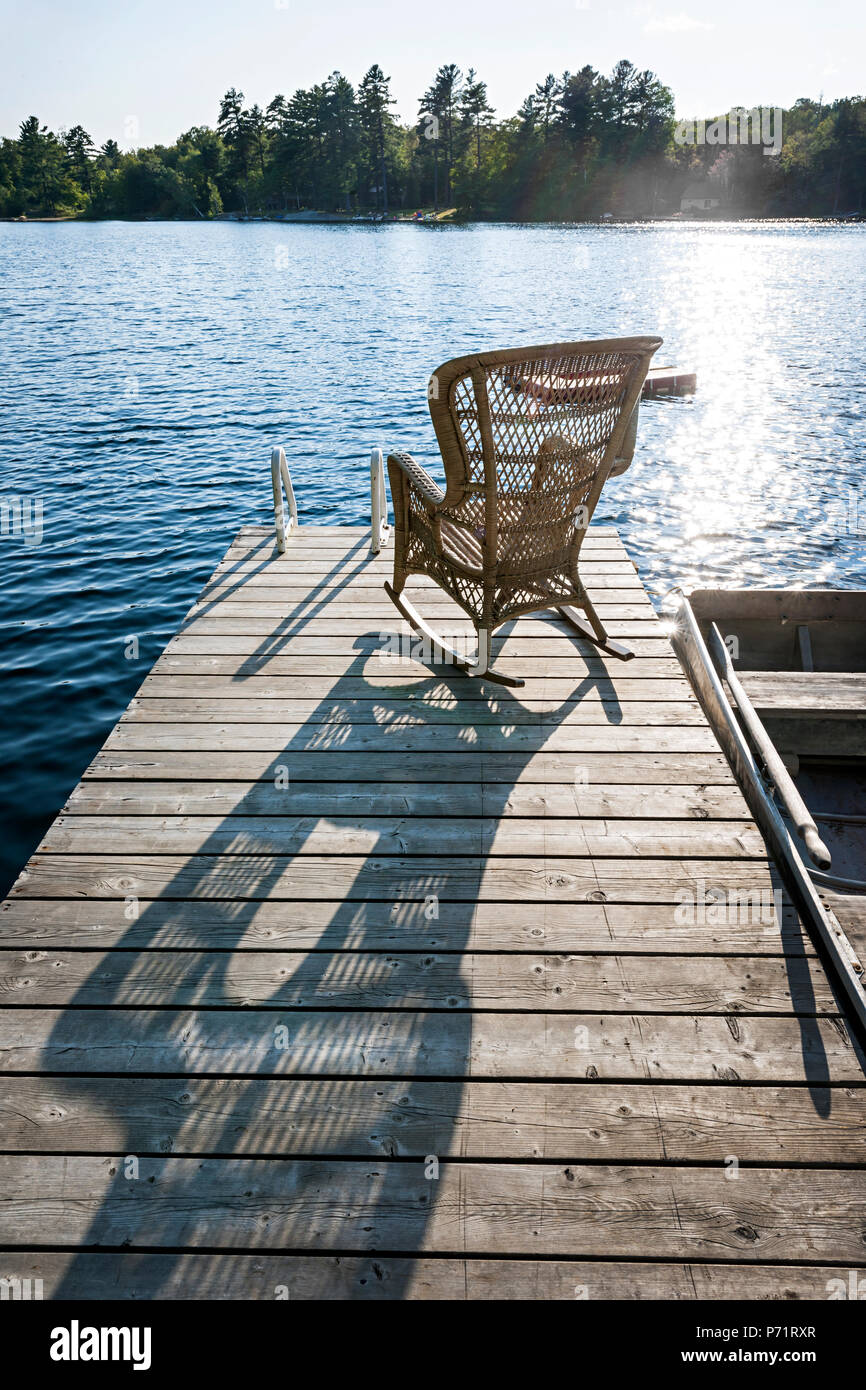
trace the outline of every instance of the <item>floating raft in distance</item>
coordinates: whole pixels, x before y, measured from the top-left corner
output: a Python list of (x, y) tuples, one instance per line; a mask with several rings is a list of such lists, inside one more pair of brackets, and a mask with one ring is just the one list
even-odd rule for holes
[[(572, 402), (589, 386), (603, 386), (613, 381), (610, 377), (579, 374), (566, 377), (546, 374), (515, 379), (515, 389), (547, 406)], [(697, 378), (695, 371), (684, 371), (672, 366), (649, 369), (642, 391), (642, 398), (662, 396), (691, 394), (696, 390)]]
[(697, 385), (697, 376), (695, 371), (680, 370), (674, 367), (650, 368), (645, 381), (642, 392), (642, 398), (669, 395), (682, 395), (694, 393)]

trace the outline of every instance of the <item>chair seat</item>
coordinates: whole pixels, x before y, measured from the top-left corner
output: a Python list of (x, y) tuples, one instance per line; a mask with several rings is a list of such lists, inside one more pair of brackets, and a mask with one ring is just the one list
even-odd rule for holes
[(483, 556), (481, 538), (465, 527), (457, 524), (443, 517), (440, 522), (440, 532), (443, 550), (448, 557), (481, 575), (483, 564)]

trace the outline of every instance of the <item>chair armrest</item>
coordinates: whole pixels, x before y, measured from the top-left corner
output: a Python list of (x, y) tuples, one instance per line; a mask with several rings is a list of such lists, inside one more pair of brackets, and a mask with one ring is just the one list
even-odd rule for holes
[(392, 464), (401, 470), (409, 483), (420, 495), (427, 507), (439, 507), (444, 500), (445, 494), (443, 490), (419, 463), (408, 453), (402, 451), (388, 455), (389, 470)]

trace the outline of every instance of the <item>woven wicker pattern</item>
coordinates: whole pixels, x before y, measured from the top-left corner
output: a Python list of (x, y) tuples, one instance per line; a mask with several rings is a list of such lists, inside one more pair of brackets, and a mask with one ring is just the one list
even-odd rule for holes
[(450, 361), (433, 374), (436, 388), (430, 395), (430, 409), (446, 472), (445, 494), (409, 454), (390, 455), (388, 463), (395, 514), (395, 591), (398, 595), (410, 573), (428, 573), (469, 613), (478, 628), (493, 629), (516, 615), (566, 603), (588, 606), (577, 568), (580, 547), (603, 484), (618, 456), (658, 338), (634, 338), (501, 351)]

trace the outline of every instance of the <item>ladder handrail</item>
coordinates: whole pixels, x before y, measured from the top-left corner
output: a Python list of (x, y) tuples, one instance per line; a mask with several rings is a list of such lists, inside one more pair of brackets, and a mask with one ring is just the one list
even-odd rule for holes
[(385, 470), (382, 448), (372, 449), (370, 464), (371, 480), (371, 553), (376, 554), (387, 544), (390, 536), (390, 526), (388, 522), (388, 508), (385, 484)]
[[(287, 533), (298, 526), (298, 512), (291, 478), (284, 449), (276, 446), (271, 454), (271, 470), (273, 494), (275, 531), (278, 553), (284, 553), (287, 545)], [(370, 464), (371, 488), (371, 553), (376, 554), (388, 543), (391, 528), (388, 521), (388, 505), (385, 481), (385, 470), (383, 452), (381, 448), (372, 449)], [(288, 522), (283, 498), (288, 503)]]
[[(288, 531), (298, 526), (298, 513), (291, 479), (284, 449), (276, 446), (271, 453), (271, 469), (273, 492), (275, 528), (278, 552), (284, 553), (286, 549)], [(289, 519), (287, 528), (283, 498), (283, 492), (288, 503)]]

